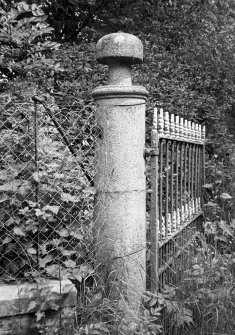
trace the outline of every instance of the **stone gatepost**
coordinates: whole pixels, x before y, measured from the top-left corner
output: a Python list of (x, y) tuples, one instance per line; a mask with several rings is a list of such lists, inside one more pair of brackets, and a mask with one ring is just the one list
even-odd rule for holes
[(145, 107), (147, 92), (143, 86), (132, 86), (131, 65), (141, 63), (143, 59), (143, 45), (137, 37), (124, 33), (114, 33), (105, 36), (97, 42), (97, 58), (98, 62), (109, 65), (109, 77), (107, 85), (96, 88), (93, 92), (93, 96), (98, 106), (96, 117), (97, 123), (100, 130), (100, 134), (96, 147), (96, 158), (97, 170), (95, 178), (95, 184), (97, 189), (95, 210), (94, 214), (98, 261), (102, 266), (103, 276), (106, 272), (111, 298), (118, 299), (122, 308), (137, 317), (142, 294), (146, 285), (146, 192), (144, 152), (145, 144)]

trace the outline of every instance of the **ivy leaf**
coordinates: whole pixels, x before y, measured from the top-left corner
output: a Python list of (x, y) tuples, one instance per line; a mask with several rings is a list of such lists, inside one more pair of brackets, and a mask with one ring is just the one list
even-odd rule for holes
[(154, 304), (155, 306), (157, 302), (157, 298), (152, 298), (150, 302), (150, 307), (154, 306)]
[(223, 230), (223, 234), (228, 235), (230, 235), (232, 238), (234, 234), (233, 235), (233, 230), (231, 228), (226, 222), (227, 221), (221, 220), (218, 224), (219, 227)]
[(227, 238), (226, 237), (222, 235), (223, 236), (215, 236), (215, 240), (218, 241), (216, 240), (222, 241), (226, 243), (227, 242)]
[(71, 260), (68, 260), (64, 262), (65, 266), (69, 268), (75, 268), (76, 264), (75, 262)]
[(176, 320), (177, 318), (177, 324), (180, 326), (186, 323), (187, 324), (193, 323), (192, 315), (192, 311), (188, 309), (184, 308), (179, 308), (179, 311), (178, 309)]
[(52, 242), (54, 246), (57, 246), (65, 240), (61, 239), (53, 239)]
[(2, 242), (2, 244), (6, 244), (11, 242), (12, 240), (12, 238), (8, 237), (6, 237)]
[(32, 222), (30, 225), (26, 226), (25, 231), (26, 229), (26, 233), (27, 232), (31, 231), (34, 235), (38, 230), (38, 227)]
[(79, 269), (75, 268), (73, 268), (72, 274), (68, 277), (71, 279), (75, 279), (80, 282), (82, 282), (83, 278)]
[(83, 239), (83, 235), (82, 235), (78, 233), (70, 232), (70, 235), (74, 237), (75, 239), (82, 240)]
[(17, 8), (19, 11), (20, 12), (26, 12), (30, 10), (30, 6), (25, 2), (19, 2), (21, 3), (17, 4)]
[(27, 204), (28, 203), (30, 207), (35, 208), (37, 205), (37, 203), (30, 200), (27, 200)]
[(203, 206), (208, 207), (213, 207), (218, 206), (218, 204), (210, 201)]
[(32, 175), (33, 179), (37, 182), (39, 182), (40, 181), (38, 172), (34, 172)]
[(38, 322), (45, 316), (45, 312), (44, 312), (40, 310), (39, 310), (35, 313), (36, 317), (36, 321)]
[(80, 200), (81, 199), (75, 196), (73, 196), (68, 193), (62, 193), (61, 196), (61, 200), (67, 202), (79, 202)]
[(44, 268), (46, 265), (46, 264), (50, 262), (54, 259), (52, 255), (50, 254), (47, 255), (47, 256), (43, 258), (39, 258), (39, 264), (40, 268)]
[(1, 182), (9, 180), (9, 171), (7, 170), (3, 170), (1, 171), (0, 172), (0, 180)]
[(2, 203), (10, 199), (9, 196), (5, 195), (3, 195), (2, 197), (1, 195), (0, 203)]
[(26, 235), (22, 230), (21, 228), (17, 227), (16, 226), (13, 230), (16, 235), (21, 236), (26, 236)]
[(80, 270), (80, 272), (83, 278), (86, 278), (92, 271), (92, 267), (88, 264), (83, 264), (85, 265), (81, 265)]
[(13, 192), (13, 193), (17, 191), (19, 187), (22, 183), (22, 181), (20, 180), (14, 180), (14, 181), (6, 183), (1, 186), (0, 187), (0, 191)]
[(44, 14), (43, 10), (38, 6), (36, 8), (35, 6), (32, 10), (33, 15), (37, 17), (38, 16), (43, 16)]
[(50, 294), (46, 296), (47, 301), (59, 300), (61, 298), (61, 294), (59, 292), (55, 292), (54, 291), (50, 292)]
[(58, 231), (57, 229), (57, 233), (62, 237), (68, 237), (69, 235), (69, 233), (67, 229), (63, 228), (62, 229)]
[(65, 284), (67, 285), (63, 286), (62, 291), (62, 293), (69, 294), (67, 293), (73, 292), (73, 288), (71, 284)]
[(63, 174), (55, 172), (54, 174), (54, 178), (57, 179), (62, 179), (66, 176)]
[(57, 264), (52, 264), (54, 265), (47, 266), (45, 269), (48, 275), (52, 277), (59, 278), (60, 278), (60, 266)]
[(76, 252), (73, 250), (67, 250), (61, 249), (61, 252), (63, 256), (70, 256), (74, 254)]
[(45, 214), (45, 211), (39, 210), (41, 209), (36, 208), (35, 211), (35, 213), (37, 217), (42, 216)]
[(46, 205), (46, 206), (41, 209), (45, 211), (46, 210), (47, 210), (51, 212), (56, 215), (58, 214), (60, 207), (60, 206), (53, 205), (55, 206)]
[(35, 301), (31, 301), (28, 307), (27, 312), (31, 312), (34, 311), (34, 310), (37, 306), (37, 302)]
[(213, 184), (205, 184), (204, 183), (203, 188), (208, 189), (213, 188)]
[(27, 251), (29, 254), (36, 254), (37, 253), (36, 249), (32, 248), (28, 248)]
[(87, 3), (90, 5), (95, 5), (96, 4), (96, 0), (87, 0)]
[(223, 193), (220, 195), (220, 199), (221, 198), (225, 200), (232, 199), (232, 197), (227, 193)]
[(19, 210), (20, 215), (21, 214), (24, 215), (29, 212), (29, 207), (25, 207)]
[(88, 187), (84, 189), (83, 192), (83, 193), (91, 195), (89, 194), (95, 194), (96, 193), (96, 189), (93, 187)]

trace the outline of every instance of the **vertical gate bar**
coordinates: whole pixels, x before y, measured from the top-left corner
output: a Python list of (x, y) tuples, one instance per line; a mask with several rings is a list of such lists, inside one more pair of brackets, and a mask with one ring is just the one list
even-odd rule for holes
[(183, 157), (184, 157), (185, 144), (186, 143), (182, 142), (180, 144), (180, 227), (182, 224), (184, 219), (183, 202), (183, 183), (184, 165), (184, 161)]
[(195, 147), (195, 184), (194, 191), (195, 207), (195, 212), (196, 214), (198, 210), (197, 207), (197, 186), (198, 188), (197, 184), (198, 168), (198, 144), (196, 144)]
[[(187, 219), (187, 212), (188, 214), (187, 205), (187, 176), (188, 152), (187, 133), (187, 122), (188, 121), (184, 120), (184, 139), (183, 146), (182, 163), (183, 167), (182, 171), (183, 177), (183, 219), (182, 226), (183, 226)], [(183, 229), (180, 233), (179, 240), (179, 248), (182, 248), (183, 246), (183, 234), (184, 230)], [(182, 255), (180, 255), (178, 264), (180, 269), (181, 269), (182, 263)]]
[(179, 141), (177, 141), (176, 150), (176, 186), (175, 184), (176, 192), (176, 202), (175, 206), (176, 220), (176, 229), (180, 228), (179, 227), (179, 151), (180, 145)]
[(202, 147), (202, 183), (204, 186), (205, 182), (205, 142)]
[(202, 197), (201, 202), (202, 200), (202, 206), (204, 205), (203, 190), (203, 186), (205, 183), (205, 144), (203, 144), (202, 149), (202, 183), (201, 187), (202, 191)]
[[(195, 200), (194, 195), (195, 179), (195, 145), (196, 144), (192, 143), (192, 172), (191, 181), (192, 179), (191, 188), (191, 207), (192, 217), (194, 216), (195, 212)], [(192, 122), (192, 138), (194, 142), (195, 140), (196, 131), (195, 126), (195, 122)]]
[(171, 176), (170, 180), (171, 190), (170, 200), (171, 214), (171, 233), (173, 233), (175, 232), (174, 221), (174, 200), (175, 196), (174, 187), (174, 164), (175, 166), (174, 157), (175, 141), (171, 141)]
[[(160, 259), (159, 262), (161, 265), (162, 268), (163, 264), (163, 248), (162, 246), (159, 250)], [(164, 284), (163, 279), (163, 275), (162, 273), (160, 277), (160, 281), (161, 289), (163, 286), (163, 282)]]
[[(166, 172), (166, 195), (165, 193), (166, 199), (166, 228), (167, 242), (164, 247), (164, 258), (165, 264), (167, 263), (168, 259), (169, 250), (169, 246), (168, 242), (171, 231), (171, 226), (169, 223), (169, 180), (169, 161), (170, 147), (171, 141), (167, 139), (166, 142), (166, 164), (165, 168)], [(164, 284), (168, 284), (169, 280), (167, 268), (165, 272), (165, 277)]]
[(188, 203), (187, 207), (188, 205), (188, 216), (190, 219), (191, 215), (191, 211), (190, 200), (191, 196), (190, 198), (191, 192), (190, 193), (191, 179), (191, 153), (192, 147), (191, 143), (189, 143), (188, 160), (188, 188), (187, 193)]
[(162, 207), (163, 201), (163, 179), (164, 175), (163, 168), (163, 155), (164, 145), (164, 141), (165, 140), (161, 139), (159, 141), (159, 241), (160, 243), (165, 236), (165, 230), (163, 218), (163, 205)]
[(155, 109), (154, 114), (154, 118), (153, 123), (154, 127), (151, 133), (151, 146), (154, 151), (150, 158), (151, 174), (151, 187), (152, 193), (151, 191), (150, 214), (150, 230), (151, 234), (150, 239), (150, 256), (151, 278), (151, 283), (150, 285), (152, 293), (158, 290), (158, 267), (159, 269), (158, 260), (158, 225), (159, 220), (157, 210), (158, 212), (158, 157), (156, 154), (158, 147), (157, 124), (157, 112)]
[[(164, 267), (165, 263), (166, 259), (165, 260), (166, 254), (166, 245), (165, 243), (162, 247), (162, 263)], [(166, 281), (165, 278), (165, 271), (163, 271), (162, 274), (162, 287), (164, 287)]]
[[(164, 216), (163, 207), (163, 178), (165, 178), (164, 169), (163, 171), (164, 163), (164, 156), (166, 144), (166, 142), (164, 139), (160, 139), (159, 142), (159, 215), (160, 229), (160, 233), (159, 242), (164, 241), (164, 240), (166, 236), (166, 224)], [(164, 246), (159, 247), (159, 261), (158, 259), (159, 264), (159, 268), (161, 268), (164, 264)], [(162, 273), (159, 279), (159, 284), (161, 288), (163, 287), (164, 283), (164, 277)]]
[[(167, 138), (164, 143), (164, 167), (163, 169), (165, 177), (164, 194), (163, 193), (165, 204), (164, 202), (165, 212), (164, 220), (165, 234), (165, 242), (168, 238), (168, 191), (167, 193), (168, 187), (168, 157), (168, 150), (169, 144)], [(167, 260), (167, 249), (166, 247), (167, 243), (165, 243), (162, 249), (162, 261), (163, 265), (165, 265)], [(163, 287), (166, 283), (166, 273), (164, 270), (163, 275)]]
[[(163, 287), (168, 284), (168, 278), (167, 267), (164, 271), (163, 283)], [(163, 251), (166, 256), (167, 254), (167, 244), (165, 244), (164, 249), (164, 251)], [(165, 323), (166, 321), (166, 313), (165, 315)]]
[(166, 140), (166, 164), (165, 166), (166, 180), (165, 205), (165, 213), (166, 231), (166, 237), (170, 236), (169, 235), (169, 212), (168, 214), (169, 210), (169, 146), (170, 142), (167, 138)]
[[(176, 148), (176, 190), (176, 210), (175, 208), (176, 214), (176, 230), (178, 231), (180, 227), (180, 212), (181, 206), (179, 210), (179, 198), (182, 199), (179, 196), (179, 178), (181, 174), (181, 172), (179, 172), (179, 161), (181, 154), (181, 142), (177, 141)], [(177, 253), (178, 249), (178, 235), (176, 235), (174, 241), (174, 251), (173, 249), (174, 255)], [(177, 285), (177, 279), (175, 274), (174, 276), (174, 280), (173, 284), (176, 285)], [(177, 259), (175, 259), (174, 262), (174, 268), (177, 268), (175, 267), (176, 265)], [(176, 272), (177, 274), (177, 269)]]
[(199, 198), (200, 204), (199, 202), (200, 209), (201, 211), (202, 201), (202, 148), (203, 150), (202, 145), (200, 145), (199, 150), (199, 177), (198, 181), (199, 179), (199, 185), (198, 183), (199, 189)]
[(198, 181), (199, 193), (199, 206), (201, 211), (202, 197), (202, 185), (201, 181), (202, 175), (202, 145), (200, 145), (199, 148), (199, 159), (198, 157), (199, 165), (199, 176), (198, 180), (199, 182)]
[(199, 201), (200, 211), (202, 208), (202, 145), (200, 145), (199, 148)]
[(192, 157), (191, 172), (191, 202), (190, 200), (191, 207), (191, 211), (194, 216), (194, 171), (195, 165), (194, 167), (195, 161), (194, 157), (195, 151), (195, 145), (193, 144), (190, 146), (192, 147), (191, 152)]
[[(202, 126), (202, 138), (203, 142), (202, 151), (202, 182), (201, 189), (203, 190), (202, 186), (205, 184), (205, 126)], [(203, 191), (202, 193), (202, 197), (201, 202), (202, 200), (202, 206), (203, 204)]]
[(203, 182), (203, 146), (200, 146), (200, 200), (201, 210), (202, 208), (202, 200), (203, 194), (202, 190)]
[(197, 191), (197, 144), (195, 144), (194, 147), (195, 147), (194, 160), (194, 208), (196, 214), (197, 212), (197, 194), (196, 189)]
[(199, 145), (197, 143), (196, 148), (196, 161), (195, 168), (196, 166), (195, 173), (195, 207), (197, 213), (198, 211), (198, 149)]
[[(170, 238), (167, 242), (166, 247), (167, 251), (166, 249), (167, 261), (167, 262), (169, 261), (171, 252), (171, 240)], [(170, 273), (169, 268), (170, 264), (167, 268), (166, 272), (167, 278), (167, 283), (169, 286)]]
[(183, 196), (184, 202), (184, 220), (183, 224), (187, 219), (188, 214), (187, 199), (187, 185), (188, 177), (187, 179), (188, 174), (187, 171), (188, 161), (189, 143), (185, 143), (184, 152), (184, 192)]

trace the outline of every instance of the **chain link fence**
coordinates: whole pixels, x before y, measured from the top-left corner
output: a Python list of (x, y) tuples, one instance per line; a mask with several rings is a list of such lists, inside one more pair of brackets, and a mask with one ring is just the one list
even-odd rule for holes
[(33, 102), (27, 102), (17, 101), (12, 98), (1, 102), (0, 133), (0, 230), (0, 283), (30, 280), (38, 276), (57, 279), (69, 279), (81, 282), (92, 270), (92, 263), (94, 259), (93, 213), (95, 192), (94, 185), (95, 164), (94, 163), (96, 138), (99, 134), (94, 115), (94, 106), (91, 102), (84, 106), (80, 100), (73, 98), (71, 105), (64, 104), (63, 99), (56, 103), (51, 99), (46, 103), (40, 98), (35, 98)]

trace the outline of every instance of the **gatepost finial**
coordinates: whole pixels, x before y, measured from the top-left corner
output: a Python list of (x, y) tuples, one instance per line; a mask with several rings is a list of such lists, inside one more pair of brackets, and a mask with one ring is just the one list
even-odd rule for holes
[(97, 51), (97, 61), (102, 64), (109, 65), (109, 76), (108, 85), (132, 86), (131, 71), (131, 65), (135, 64), (142, 63), (143, 59), (143, 45), (141, 41), (135, 36), (130, 34), (124, 33), (111, 33), (113, 34), (106, 35), (98, 41), (96, 49)]

